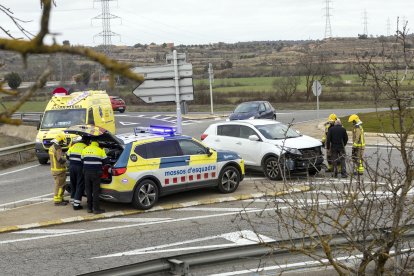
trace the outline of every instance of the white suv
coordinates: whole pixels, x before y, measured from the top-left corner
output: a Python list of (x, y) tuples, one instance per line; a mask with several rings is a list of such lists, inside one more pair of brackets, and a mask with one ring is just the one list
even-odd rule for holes
[(320, 141), (309, 136), (303, 135), (284, 124), (271, 120), (266, 120), (257, 119), (253, 120), (245, 120), (216, 123), (209, 126), (201, 136), (201, 140), (208, 146), (214, 149), (229, 150), (236, 152), (244, 159), (246, 168), (262, 170), (268, 178), (274, 180), (281, 179), (285, 173), (296, 171), (309, 171), (310, 174), (314, 174), (320, 170), (323, 163), (323, 157), (321, 149), (322, 145)]

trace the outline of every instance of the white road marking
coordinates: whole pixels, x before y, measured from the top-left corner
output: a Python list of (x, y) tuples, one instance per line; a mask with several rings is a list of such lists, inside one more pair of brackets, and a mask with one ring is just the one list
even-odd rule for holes
[(11, 205), (17, 204), (18, 203), (30, 201), (42, 201), (43, 197), (46, 201), (50, 200), (50, 198), (46, 198), (54, 194), (53, 193), (49, 193), (49, 194), (42, 195), (30, 198), (20, 200), (12, 202), (1, 204), (0, 203), (0, 207)]
[[(101, 256), (91, 258), (96, 259), (112, 257), (116, 257), (148, 254), (161, 253), (179, 251), (199, 249), (204, 249), (219, 248), (236, 246), (252, 244), (256, 244), (262, 242), (270, 242), (275, 241), (270, 238), (263, 235), (258, 235), (248, 229), (243, 231), (227, 233), (220, 235), (210, 236), (196, 239), (173, 243), (150, 247), (112, 254)], [(194, 243), (216, 239), (223, 238), (234, 243), (230, 244), (223, 244), (203, 246), (182, 247), (169, 249), (164, 249), (164, 248), (180, 246), (186, 244)]]
[(36, 164), (38, 165), (35, 165), (27, 167), (12, 171), (0, 174), (0, 176), (1, 176), (14, 173), (25, 170), (40, 166), (40, 164)]
[(139, 124), (141, 123), (131, 122), (119, 122), (121, 125), (126, 126)]
[(171, 218), (111, 218), (109, 219), (99, 220), (95, 222), (102, 222), (100, 223), (111, 222), (130, 223), (135, 223), (152, 222), (168, 220), (171, 220)]
[(254, 210), (259, 210), (256, 208), (217, 208), (199, 207), (186, 207), (188, 208), (176, 209), (174, 210), (177, 211), (197, 211), (216, 212), (237, 212), (249, 210), (249, 211)]
[(13, 232), (11, 233), (20, 234), (53, 234), (68, 233), (80, 231), (82, 231), (85, 229), (28, 229), (30, 230), (26, 230)]
[(173, 117), (164, 117), (163, 120), (167, 120)]
[(150, 118), (152, 118), (156, 119), (157, 118), (162, 115), (155, 115)]
[[(103, 228), (93, 229), (75, 232), (49, 235), (17, 239), (7, 240), (0, 241), (0, 245), (3, 244), (8, 244), (20, 242), (38, 240), (66, 236), (77, 235), (91, 233), (101, 232), (105, 231), (122, 229), (150, 225), (179, 222), (192, 220), (212, 218), (216, 217), (229, 216), (239, 214), (239, 212), (228, 212), (230, 213), (213, 214), (207, 215), (182, 218), (167, 220), (142, 223), (109, 227)], [(245, 213), (251, 213), (260, 211), (261, 212), (277, 210), (285, 209), (289, 208), (287, 205), (286, 207), (266, 208), (266, 209), (246, 211)]]

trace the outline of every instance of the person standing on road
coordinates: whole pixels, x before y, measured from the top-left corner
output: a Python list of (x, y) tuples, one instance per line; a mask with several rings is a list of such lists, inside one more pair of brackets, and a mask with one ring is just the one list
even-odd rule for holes
[(73, 201), (73, 209), (76, 210), (84, 209), (81, 205), (82, 196), (83, 196), (85, 188), (82, 159), (81, 160), (83, 150), (87, 145), (86, 138), (81, 138), (80, 140), (75, 142), (69, 149), (67, 152), (67, 156), (69, 160), (70, 183), (71, 185), (71, 198)]
[[(336, 114), (333, 113), (329, 115), (328, 120), (325, 124), (324, 127), (325, 127), (323, 136), (321, 141), (325, 149), (327, 149), (326, 144), (327, 135), (330, 128), (333, 127), (334, 124), (337, 119), (337, 118)], [(329, 150), (327, 150), (326, 151), (326, 160), (327, 158), (328, 167), (327, 171), (330, 172), (334, 171), (333, 170), (332, 158)]]
[(354, 164), (354, 174), (358, 174), (361, 175), (364, 173), (363, 158), (364, 151), (365, 147), (365, 142), (364, 131), (362, 127), (362, 122), (356, 114), (353, 114), (349, 117), (348, 122), (352, 122), (353, 126), (352, 134), (353, 133), (352, 157)]
[(55, 137), (52, 141), (51, 140), (52, 144), (49, 149), (49, 153), (51, 169), (51, 173), (54, 179), (55, 184), (54, 187), (54, 206), (63, 206), (67, 205), (68, 201), (64, 200), (63, 193), (64, 195), (64, 188), (66, 180), (66, 159), (64, 155), (62, 149), (62, 145), (66, 142), (66, 137), (63, 132), (58, 133)]
[(338, 165), (340, 165), (341, 174), (342, 178), (346, 178), (347, 176), (345, 160), (345, 147), (348, 141), (348, 136), (346, 130), (342, 125), (340, 119), (337, 119), (334, 124), (334, 126), (330, 128), (327, 135), (326, 144), (327, 151), (330, 152), (333, 163), (334, 178), (338, 176)]
[(101, 209), (99, 205), (100, 185), (100, 178), (102, 174), (102, 166), (106, 161), (107, 157), (104, 150), (99, 147), (99, 143), (96, 141), (92, 141), (89, 146), (85, 147), (82, 152), (82, 156), (84, 176), (87, 197), (87, 201), (88, 213), (100, 214), (105, 212), (105, 210)]

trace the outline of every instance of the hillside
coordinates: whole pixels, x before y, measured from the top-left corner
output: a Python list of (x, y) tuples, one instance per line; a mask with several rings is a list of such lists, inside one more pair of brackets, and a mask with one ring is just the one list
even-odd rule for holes
[[(193, 64), (195, 79), (204, 77), (208, 63), (212, 63), (217, 77), (261, 77), (282, 75), (286, 68), (296, 66), (304, 56), (324, 57), (328, 63), (335, 65), (333, 68), (341, 73), (351, 70), (349, 65), (355, 63), (358, 55), (363, 57), (372, 56), (374, 61), (380, 62), (382, 58), (389, 54), (388, 50), (383, 52), (383, 48), (391, 49), (394, 42), (392, 38), (378, 38), (361, 39), (351, 38), (337, 38), (318, 41), (271, 41), (241, 42), (232, 44), (220, 43), (205, 45), (179, 45), (174, 47), (179, 52), (187, 53), (187, 60)], [(39, 70), (47, 65), (54, 67), (54, 74), (50, 80), (69, 80), (76, 74), (86, 70), (94, 72), (99, 69), (93, 63), (75, 56), (62, 55), (41, 57), (31, 56), (28, 63), (28, 67), (24, 68), (20, 56), (8, 52), (0, 51), (0, 62), (5, 65), (0, 68), (0, 76), (12, 71), (18, 72), (22, 77), (24, 81), (32, 81)], [(165, 63), (165, 54), (171, 52), (172, 48), (167, 47), (167, 44), (161, 45), (152, 44), (148, 45), (137, 44), (133, 46), (113, 46), (112, 57), (131, 64), (131, 66), (145, 66)], [(99, 51), (100, 47), (93, 47)]]

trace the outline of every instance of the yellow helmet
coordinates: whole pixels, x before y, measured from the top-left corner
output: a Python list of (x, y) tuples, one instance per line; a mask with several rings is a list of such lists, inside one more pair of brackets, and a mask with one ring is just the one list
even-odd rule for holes
[(66, 137), (64, 133), (62, 132), (58, 132), (55, 136), (55, 138), (53, 139), (55, 139), (57, 143), (61, 143), (66, 142)]
[(338, 119), (337, 118), (336, 114), (333, 113), (329, 115), (328, 120), (330, 122), (334, 122)]
[(353, 122), (354, 121), (359, 122), (360, 120), (358, 116), (359, 115), (354, 114), (350, 115), (350, 116), (348, 120), (348, 122)]

